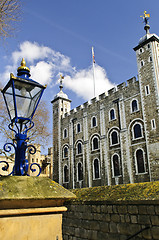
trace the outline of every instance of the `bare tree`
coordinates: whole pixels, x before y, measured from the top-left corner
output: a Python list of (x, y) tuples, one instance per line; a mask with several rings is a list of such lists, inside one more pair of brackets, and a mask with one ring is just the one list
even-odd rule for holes
[(35, 144), (39, 144), (42, 146), (46, 146), (50, 140), (50, 138), (52, 135), (52, 129), (51, 131), (49, 127), (50, 119), (50, 115), (49, 111), (47, 107), (47, 103), (46, 102), (42, 100), (39, 105), (37, 109), (33, 118), (34, 126), (30, 131), (30, 133), (28, 130), (28, 136), (30, 140), (30, 142), (37, 143)]
[(13, 32), (15, 29), (15, 23), (20, 20), (21, 5), (19, 0), (0, 0), (0, 36), (1, 38), (5, 38), (11, 36)]

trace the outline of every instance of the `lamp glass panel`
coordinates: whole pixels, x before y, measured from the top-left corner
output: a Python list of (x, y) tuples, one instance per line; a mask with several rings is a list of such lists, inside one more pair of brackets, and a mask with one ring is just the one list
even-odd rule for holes
[(15, 116), (15, 110), (13, 98), (13, 92), (12, 85), (10, 85), (6, 91), (4, 93), (4, 97), (6, 101), (7, 106), (9, 113), (10, 118), (13, 119)]
[(29, 82), (24, 82), (16, 80), (14, 84), (15, 88), (15, 92), (17, 111), (17, 116), (20, 117), (27, 118), (31, 118), (40, 96), (41, 96), (41, 91), (43, 90), (39, 87)]

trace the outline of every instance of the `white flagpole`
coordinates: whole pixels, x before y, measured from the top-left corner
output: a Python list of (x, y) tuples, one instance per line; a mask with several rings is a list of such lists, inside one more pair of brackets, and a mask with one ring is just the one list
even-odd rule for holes
[(95, 96), (95, 60), (94, 53), (94, 49), (92, 46), (92, 58), (93, 72), (93, 77), (94, 91), (94, 98)]

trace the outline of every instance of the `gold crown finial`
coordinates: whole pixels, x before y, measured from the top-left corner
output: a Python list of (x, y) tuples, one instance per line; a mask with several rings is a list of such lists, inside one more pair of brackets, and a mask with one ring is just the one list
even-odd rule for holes
[(26, 67), (26, 63), (24, 59), (25, 58), (22, 58), (21, 65), (22, 66)]
[(24, 59), (25, 58), (22, 58), (21, 65), (19, 68), (18, 66), (18, 70), (24, 70), (22, 69), (29, 71), (30, 73), (30, 70), (27, 66), (26, 68), (26, 63)]

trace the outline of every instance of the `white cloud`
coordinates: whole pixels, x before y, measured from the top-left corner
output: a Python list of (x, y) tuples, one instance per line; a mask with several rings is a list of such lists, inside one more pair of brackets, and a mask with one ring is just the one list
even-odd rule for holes
[[(86, 100), (88, 100), (94, 97), (94, 86), (93, 73), (93, 69), (91, 66), (90, 68), (81, 70), (75, 73), (72, 77), (68, 76), (65, 77), (64, 84), (65, 87), (75, 92), (76, 92), (76, 94)], [(115, 85), (111, 83), (107, 77), (106, 73), (104, 69), (98, 65), (95, 65), (94, 77), (95, 81), (95, 95), (97, 96), (102, 93), (107, 91), (111, 88), (115, 86)]]
[(21, 59), (24, 58), (26, 62), (26, 65), (30, 68), (31, 72), (31, 77), (36, 79), (35, 80), (43, 84), (52, 84), (53, 79), (56, 80), (56, 75), (60, 72), (68, 72), (72, 71), (72, 67), (70, 63), (70, 58), (64, 55), (59, 52), (57, 52), (50, 48), (39, 44), (35, 42), (34, 43), (27, 41), (25, 41), (19, 45), (19, 50), (13, 52), (10, 59), (13, 63), (11, 65), (7, 65), (4, 73), (2, 74), (1, 75), (4, 82), (8, 82), (9, 75), (12, 71), (15, 74), (17, 71), (17, 69), (20, 65)]
[(32, 80), (33, 79), (44, 85), (47, 84), (49, 84), (52, 80), (52, 66), (51, 64), (44, 61), (42, 61), (38, 62), (35, 66), (30, 66), (30, 71), (32, 76)]
[[(6, 83), (9, 79), (9, 75), (12, 71), (16, 75), (17, 68), (20, 66), (21, 59), (24, 58), (26, 62), (26, 65), (30, 68), (31, 72), (31, 78), (43, 84), (47, 84), (49, 88), (53, 86), (58, 83), (57, 78), (59, 78), (59, 74), (65, 75), (64, 83), (65, 89), (65, 93), (67, 88), (68, 89), (76, 93), (80, 97), (86, 100), (90, 99), (90, 98), (94, 97), (93, 72), (92, 66), (86, 69), (79, 70), (75, 70), (77, 69), (71, 65), (69, 57), (62, 54), (46, 46), (40, 45), (38, 43), (34, 42), (25, 41), (19, 45), (19, 49), (11, 54), (11, 64), (6, 66), (5, 72), (0, 74), (1, 79)], [(106, 72), (103, 68), (98, 65), (95, 65), (95, 82), (96, 96), (106, 91), (114, 86), (107, 78)]]

